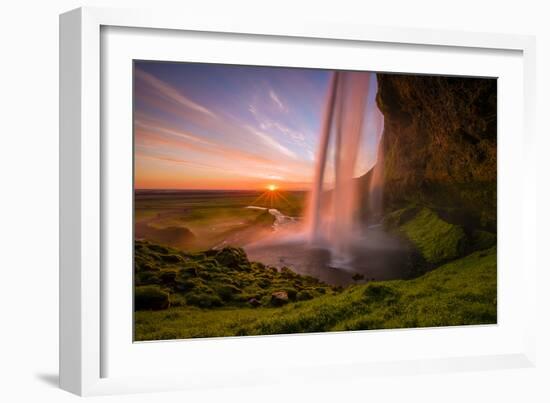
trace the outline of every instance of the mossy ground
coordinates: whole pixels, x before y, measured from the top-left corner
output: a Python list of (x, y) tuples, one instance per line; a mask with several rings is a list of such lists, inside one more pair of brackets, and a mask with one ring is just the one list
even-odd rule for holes
[(496, 324), (497, 316), (496, 271), (496, 247), (487, 250), (475, 252), (465, 257), (446, 264), (416, 279), (379, 282), (351, 286), (340, 292), (331, 292), (306, 301), (296, 301), (279, 308), (267, 305), (257, 308), (233, 306), (225, 306), (213, 309), (204, 309), (185, 305), (173, 307), (162, 311), (137, 311), (135, 315), (135, 340), (154, 340), (199, 337), (211, 337), (334, 331), (421, 327), (484, 324)]
[[(135, 263), (136, 307), (142, 310), (157, 309), (157, 300), (164, 293), (169, 293), (169, 306), (196, 306), (202, 308), (227, 307), (227, 306), (246, 307), (264, 305), (270, 305), (273, 292), (285, 291), (290, 301), (311, 299), (317, 296), (334, 293), (338, 289), (325, 284), (310, 276), (301, 276), (286, 268), (280, 270), (255, 262), (250, 262), (242, 249), (229, 247), (218, 250), (210, 250), (198, 253), (185, 253), (173, 248), (163, 246), (145, 241), (135, 241)], [(146, 306), (149, 301), (151, 306)]]
[(451, 224), (443, 220), (433, 211), (427, 208), (422, 208), (418, 209), (402, 209), (395, 212), (388, 217), (386, 223), (395, 228), (414, 244), (414, 245), (420, 252), (425, 260), (430, 264), (437, 264), (457, 258), (463, 255), (467, 241), (466, 235), (464, 231), (460, 226)]
[(458, 258), (475, 251), (486, 249), (496, 246), (497, 239), (495, 233), (476, 228), (472, 229), (448, 222), (432, 209), (414, 205), (393, 211), (384, 218), (385, 229), (399, 234), (412, 244), (419, 253), (422, 262), (416, 262), (420, 267), (424, 261), (424, 269), (431, 269), (441, 264)]

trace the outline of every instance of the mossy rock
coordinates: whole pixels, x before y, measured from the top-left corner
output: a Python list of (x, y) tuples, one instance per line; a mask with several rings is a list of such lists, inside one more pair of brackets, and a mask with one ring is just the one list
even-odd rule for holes
[(170, 254), (166, 255), (163, 255), (160, 257), (163, 262), (175, 264), (180, 263), (184, 261), (184, 259), (182, 256), (175, 254)]
[(163, 245), (154, 244), (147, 242), (146, 244), (148, 249), (149, 249), (155, 252), (163, 254), (167, 254), (171, 252), (169, 248), (162, 246)]
[(192, 305), (203, 308), (209, 308), (222, 306), (223, 302), (219, 296), (213, 294), (205, 293), (198, 291), (191, 291), (186, 296), (186, 301), (188, 305)]
[(136, 272), (149, 271), (158, 271), (159, 269), (152, 261), (144, 259), (140, 256), (136, 254), (135, 263), (135, 268)]
[[(317, 287), (315, 290), (320, 294), (326, 294), (326, 289), (323, 287)], [(339, 287), (335, 287), (335, 289), (337, 288)]]
[(160, 310), (169, 308), (170, 304), (169, 294), (161, 289), (160, 287), (153, 285), (147, 285), (145, 286), (139, 286), (135, 288), (135, 292), (134, 296), (135, 300), (135, 310)]
[(289, 301), (289, 297), (286, 291), (276, 291), (271, 294), (271, 298), (270, 301), (273, 306), (275, 306), (279, 307), (284, 305), (288, 303)]
[(265, 278), (259, 278), (257, 282), (258, 286), (265, 289), (266, 288), (267, 288), (271, 285), (271, 281), (269, 279)]
[(204, 284), (201, 279), (197, 278), (185, 278), (177, 277), (176, 282), (175, 289), (179, 292), (184, 293), (188, 292), (194, 289), (203, 285)]
[(304, 301), (312, 299), (314, 296), (310, 291), (306, 290), (301, 290), (303, 291), (299, 291), (296, 296), (296, 300), (300, 301)]
[(233, 300), (235, 295), (238, 294), (242, 293), (242, 290), (235, 286), (230, 284), (224, 284), (214, 287), (214, 290), (223, 301), (228, 301)]
[(474, 230), (472, 233), (471, 242), (472, 246), (472, 250), (483, 250), (488, 249), (496, 245), (497, 241), (497, 235), (490, 232), (479, 230)]
[(298, 293), (296, 289), (288, 287), (283, 290), (287, 293), (289, 299), (292, 300), (296, 300), (297, 296), (297, 292)]
[(419, 250), (423, 258), (430, 264), (435, 265), (458, 258), (464, 255), (467, 243), (467, 237), (462, 227), (451, 224), (443, 220), (433, 211), (427, 208), (422, 208), (411, 218), (399, 226), (398, 230)]
[(188, 256), (191, 260), (201, 262), (206, 260), (210, 257), (212, 257), (212, 255), (204, 253), (194, 253), (189, 255)]
[(252, 262), (252, 267), (254, 270), (263, 271), (267, 268), (266, 267), (263, 263), (259, 262)]
[(158, 277), (161, 284), (172, 287), (176, 284), (176, 279), (179, 273), (180, 272), (176, 269), (169, 269), (165, 270), (161, 270), (158, 274)]
[[(151, 242), (135, 241), (140, 250), (136, 253), (141, 262), (153, 262), (155, 270), (136, 271), (136, 286), (154, 285), (162, 287), (170, 293), (170, 305), (175, 306), (193, 306), (210, 309), (227, 305), (249, 307), (249, 300), (253, 298), (265, 305), (270, 305), (272, 294), (278, 292), (284, 293), (285, 297), (280, 300), (274, 301), (274, 305), (281, 305), (298, 300), (298, 293), (306, 291), (300, 295), (301, 300), (320, 297), (324, 293), (332, 294), (329, 286), (310, 276), (302, 276), (287, 268), (279, 269), (254, 262), (250, 262), (242, 249), (230, 247), (219, 250), (210, 250), (194, 253), (184, 253), (172, 248), (158, 247), (150, 248)], [(178, 256), (172, 261), (166, 261), (165, 256)]]
[(159, 284), (160, 282), (159, 277), (157, 272), (151, 271), (140, 271), (142, 272), (137, 272), (135, 276), (136, 285), (150, 285)]
[(215, 255), (215, 260), (221, 265), (229, 268), (236, 269), (242, 269), (241, 265), (246, 267), (246, 268), (250, 267), (250, 263), (247, 258), (246, 254), (243, 249), (239, 248), (226, 247), (221, 250)]
[(198, 276), (198, 275), (200, 271), (200, 265), (197, 265), (199, 264), (192, 262), (194, 263), (187, 263), (185, 266), (181, 267), (180, 271), (181, 275), (185, 276), (194, 277)]

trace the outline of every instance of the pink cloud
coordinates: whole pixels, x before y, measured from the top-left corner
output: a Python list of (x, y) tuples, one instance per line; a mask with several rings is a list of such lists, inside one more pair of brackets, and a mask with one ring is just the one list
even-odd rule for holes
[(136, 68), (134, 72), (135, 79), (141, 81), (152, 88), (157, 91), (158, 94), (180, 105), (195, 111), (202, 113), (216, 119), (216, 114), (207, 108), (193, 101), (168, 84), (150, 74)]

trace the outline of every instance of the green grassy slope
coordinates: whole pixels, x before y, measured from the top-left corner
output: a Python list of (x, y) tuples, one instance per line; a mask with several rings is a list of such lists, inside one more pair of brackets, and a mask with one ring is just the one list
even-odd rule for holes
[(151, 311), (137, 311), (135, 315), (135, 340), (153, 340), (198, 337), (208, 337), (351, 330), (483, 324), (496, 323), (497, 316), (496, 295), (496, 247), (487, 250), (475, 252), (465, 257), (446, 264), (416, 279), (380, 282), (352, 286), (340, 292), (330, 292), (325, 295), (319, 295), (310, 300), (291, 302), (282, 307), (263, 305), (257, 308), (227, 305), (212, 309), (203, 309), (187, 305), (173, 306), (167, 310)]

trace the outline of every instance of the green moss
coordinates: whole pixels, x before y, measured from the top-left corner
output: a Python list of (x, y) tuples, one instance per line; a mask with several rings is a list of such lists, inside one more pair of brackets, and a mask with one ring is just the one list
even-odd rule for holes
[(497, 238), (495, 234), (485, 231), (480, 230), (476, 230), (472, 232), (471, 240), (471, 244), (472, 250), (480, 250), (487, 249), (497, 244)]
[(375, 283), (371, 283), (366, 286), (364, 290), (364, 295), (366, 300), (370, 302), (378, 302), (391, 300), (396, 298), (397, 294), (395, 290), (391, 287), (387, 286), (383, 284)]
[(188, 305), (199, 306), (197, 307), (205, 308), (218, 307), (223, 305), (221, 298), (217, 295), (198, 291), (192, 291), (187, 294), (185, 299)]
[(249, 262), (243, 249), (237, 248), (226, 247), (221, 250), (215, 255), (215, 259), (219, 265), (234, 269), (245, 269), (249, 267)]
[(314, 296), (312, 292), (305, 290), (304, 290), (297, 293), (296, 298), (299, 301), (304, 301), (309, 300), (314, 298)]
[[(225, 307), (214, 309), (199, 309), (187, 305), (172, 308), (163, 312), (149, 312), (141, 311), (136, 313), (136, 339), (141, 340), (269, 334), (372, 329), (485, 324), (495, 324), (497, 317), (496, 252), (494, 248), (473, 253), (463, 258), (448, 263), (416, 279), (379, 282), (351, 286), (339, 293), (330, 293), (307, 300), (301, 300), (301, 292), (297, 293), (297, 302), (291, 302), (281, 307), (270, 307), (266, 305), (257, 308)], [(269, 301), (270, 295), (265, 295), (261, 301)], [(167, 313), (175, 314), (168, 318)]]
[(235, 286), (230, 284), (219, 284), (221, 285), (216, 285), (214, 289), (216, 293), (221, 299), (225, 301), (229, 301), (233, 300), (235, 295), (242, 293), (242, 290)]
[(158, 310), (167, 309), (170, 304), (169, 298), (169, 294), (161, 289), (160, 287), (153, 285), (148, 285), (144, 286), (139, 286), (135, 288), (135, 292), (134, 296), (135, 300), (135, 310)]
[(151, 271), (142, 271), (140, 272), (136, 272), (135, 281), (137, 286), (141, 285), (150, 284), (148, 285), (156, 284), (160, 283), (159, 277), (157, 272)]
[(178, 274), (178, 270), (174, 269), (169, 269), (165, 270), (161, 270), (158, 275), (160, 282), (161, 283), (166, 286), (174, 286), (176, 282), (176, 278)]
[[(254, 298), (266, 305), (270, 304), (269, 298), (273, 292), (283, 290), (291, 301), (297, 300), (298, 291), (306, 291), (306, 295), (314, 297), (328, 292), (333, 293), (329, 286), (312, 277), (299, 275), (288, 268), (283, 268), (280, 272), (276, 269), (269, 268), (260, 263), (250, 262), (242, 249), (229, 247), (219, 250), (210, 250), (193, 253), (184, 253), (175, 249), (156, 245), (146, 241), (136, 241), (135, 254), (136, 261), (149, 262), (154, 266), (154, 270), (143, 270), (136, 266), (136, 286), (151, 285), (162, 285), (178, 306), (194, 306), (205, 308), (232, 306), (251, 308), (250, 299)], [(322, 290), (315, 293), (315, 289)]]
[[(467, 240), (464, 230), (459, 226), (451, 224), (443, 220), (434, 212), (426, 208), (421, 208), (414, 216), (403, 223), (397, 229), (408, 238), (418, 249), (426, 261), (431, 264), (436, 264), (458, 258), (464, 253)], [(409, 210), (405, 210), (399, 215), (400, 219)]]

